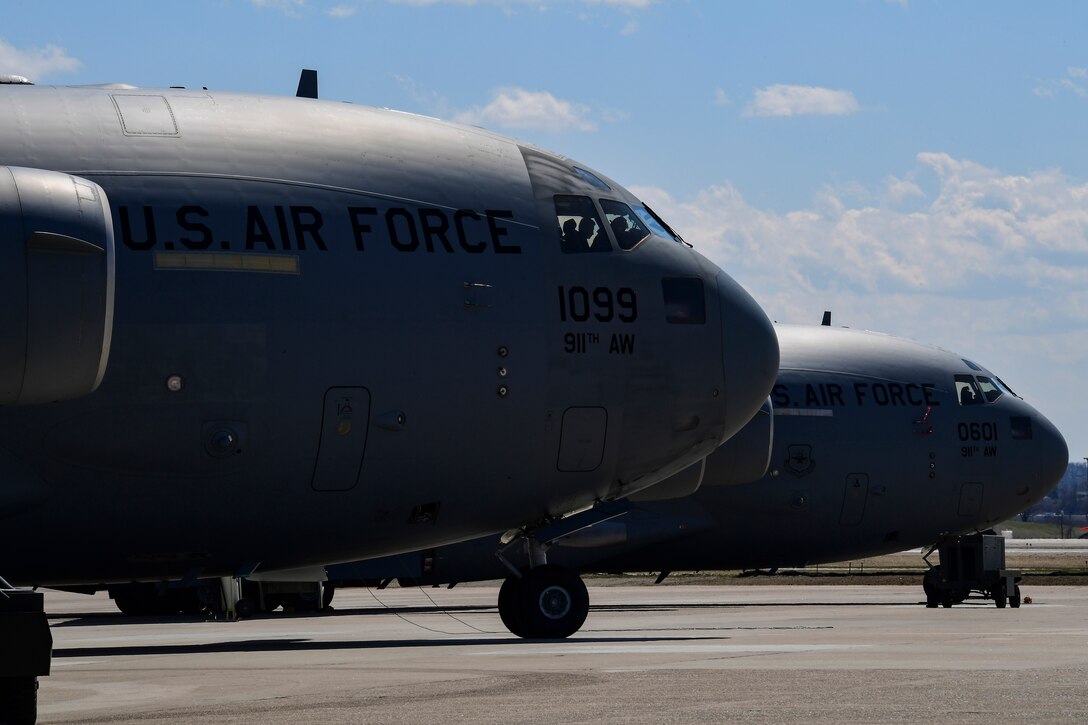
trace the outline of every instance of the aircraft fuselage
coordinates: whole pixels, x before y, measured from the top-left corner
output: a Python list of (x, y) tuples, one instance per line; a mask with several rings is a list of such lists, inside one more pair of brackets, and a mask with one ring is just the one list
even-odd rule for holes
[[(725, 370), (747, 342), (733, 342), (723, 354), (722, 327), (757, 308), (722, 272), (683, 244), (653, 235), (633, 249), (583, 255), (560, 252), (556, 194), (638, 203), (626, 190), (591, 171), (604, 190), (583, 181), (570, 162), (479, 130), (398, 113), (327, 102), (178, 90), (11, 87), (0, 90), (0, 166), (52, 170), (97, 183), (109, 211), (115, 243), (116, 283), (108, 367), (97, 391), (74, 400), (0, 409), (0, 433), (9, 480), (0, 545), (11, 554), (0, 573), (17, 583), (61, 583), (226, 574), (404, 551), (542, 520), (649, 485), (706, 454), (745, 422), (759, 403), (731, 397), (730, 383), (766, 393), (774, 374)], [(669, 324), (662, 279), (697, 280), (704, 318), (700, 324)]]

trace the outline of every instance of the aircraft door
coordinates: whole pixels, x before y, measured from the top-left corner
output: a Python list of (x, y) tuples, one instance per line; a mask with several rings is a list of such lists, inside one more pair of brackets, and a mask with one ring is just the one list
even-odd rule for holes
[(369, 391), (362, 387), (336, 387), (327, 389), (324, 400), (318, 452), (312, 482), (312, 488), (319, 491), (345, 491), (354, 488), (358, 482), (366, 446), (369, 419), (370, 399)]
[(607, 426), (607, 412), (605, 408), (597, 407), (570, 407), (563, 413), (561, 439), (557, 467), (560, 472), (589, 472), (597, 469), (603, 460)]
[(869, 478), (867, 474), (861, 473), (852, 473), (847, 476), (844, 489), (844, 497), (840, 517), (840, 524), (848, 526), (860, 524), (864, 514), (869, 488)]

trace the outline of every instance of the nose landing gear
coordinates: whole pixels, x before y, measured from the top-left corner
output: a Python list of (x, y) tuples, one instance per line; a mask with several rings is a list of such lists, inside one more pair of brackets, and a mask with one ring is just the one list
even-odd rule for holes
[(561, 567), (550, 565), (544, 565), (525, 571), (521, 577), (512, 576), (506, 579), (500, 589), (498, 600), (499, 613), (504, 624), (513, 634), (526, 639), (566, 638), (578, 631), (586, 619), (589, 608), (589, 597), (584, 583), (577, 574)]
[[(515, 635), (528, 639), (569, 637), (580, 629), (588, 615), (589, 597), (585, 584), (576, 572), (547, 563), (547, 548), (554, 542), (626, 514), (630, 503), (624, 502), (599, 503), (593, 508), (559, 521), (549, 523), (541, 527), (510, 531), (501, 539), (506, 543), (495, 555), (513, 574), (504, 581), (498, 596), (498, 609), (504, 625)], [(515, 545), (524, 545), (528, 565), (519, 568), (507, 560), (503, 555)]]
[[(525, 639), (547, 639), (566, 638), (578, 631), (587, 617), (589, 606), (589, 597), (584, 583), (576, 573), (562, 567), (547, 564), (546, 544), (541, 544), (535, 533), (523, 533), (496, 554), (512, 573), (499, 589), (498, 608), (503, 624), (514, 634)], [(503, 557), (504, 552), (516, 543), (525, 542), (529, 565), (518, 570)]]

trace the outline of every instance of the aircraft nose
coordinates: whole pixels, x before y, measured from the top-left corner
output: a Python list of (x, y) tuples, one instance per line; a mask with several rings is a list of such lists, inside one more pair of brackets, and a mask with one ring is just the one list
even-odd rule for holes
[(726, 438), (730, 437), (744, 426), (758, 410), (770, 393), (778, 373), (780, 352), (777, 335), (768, 317), (752, 297), (734, 280), (723, 272), (718, 272), (717, 283), (722, 323), (722, 348), (725, 384)]
[(1065, 474), (1069, 463), (1069, 453), (1067, 444), (1063, 436), (1049, 420), (1041, 415), (1036, 415), (1033, 422), (1034, 429), (1031, 433), (1037, 450), (1035, 463), (1044, 494), (1054, 488), (1061, 480)]

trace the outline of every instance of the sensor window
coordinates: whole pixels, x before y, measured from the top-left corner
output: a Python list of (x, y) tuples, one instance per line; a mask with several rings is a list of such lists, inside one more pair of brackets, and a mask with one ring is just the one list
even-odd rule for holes
[(705, 324), (706, 318), (706, 304), (702, 279), (697, 278), (664, 278), (662, 284), (666, 321), (672, 324)]

